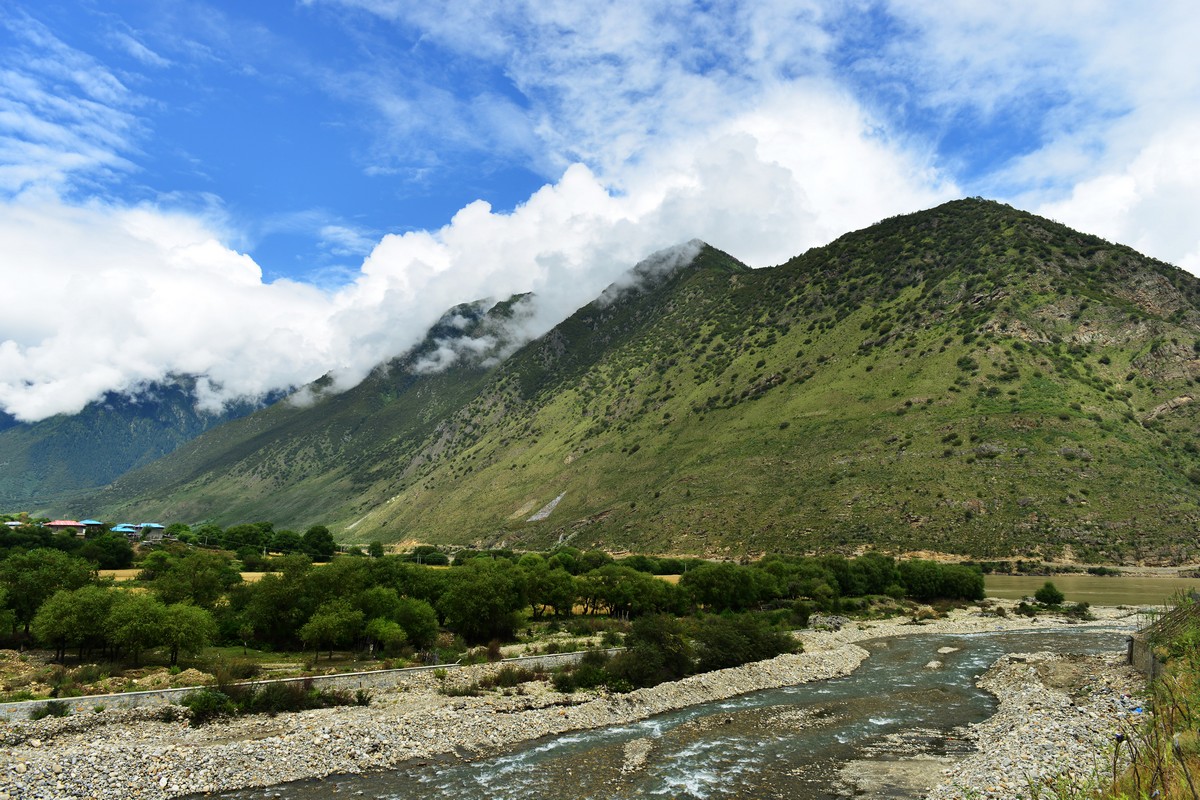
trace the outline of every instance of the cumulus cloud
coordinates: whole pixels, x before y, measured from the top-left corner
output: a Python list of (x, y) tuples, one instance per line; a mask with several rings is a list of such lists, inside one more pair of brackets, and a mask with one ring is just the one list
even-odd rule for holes
[[(5, 19), (18, 44), (0, 74), (0, 271), (10, 295), (0, 319), (0, 407), (26, 421), (73, 410), (111, 390), (129, 390), (177, 373), (199, 376), (198, 397), (207, 407), (332, 375), (337, 390), (356, 384), (373, 366), (414, 346), (447, 310), (463, 302), (533, 292), (507, 330), (444, 340), (419, 363), (433, 370), (463, 358), (488, 358), (547, 330), (652, 253), (702, 239), (756, 266), (772, 265), (857, 227), (966, 193), (990, 193), (1200, 271), (1200, 241), (1185, 223), (1200, 199), (1200, 170), (1195, 153), (1200, 72), (1187, 3), (1161, 2), (1148, 11), (1115, 4), (1022, 4), (1019, 11), (969, 2), (937, 5), (898, 0), (869, 7), (891, 19), (878, 41), (865, 42), (851, 72), (889, 90), (870, 93), (838, 71), (852, 24), (836, 3), (790, 1), (714, 5), (704, 13), (674, 2), (613, 2), (599, 8), (566, 2), (465, 3), (437, 6), (374, 0), (317, 4), (377, 15), (413, 35), (416, 47), (443, 47), (469, 68), (480, 64), (510, 81), (509, 95), (487, 85), (464, 93), (437, 84), (429, 73), (406, 83), (395, 68), (324, 75), (324, 89), (349, 98), (356, 90), (378, 127), (381, 176), (422, 169), (438, 161), (437, 145), (485, 149), (545, 175), (545, 185), (508, 211), (470, 202), (442, 226), (380, 236), (327, 214), (304, 220), (353, 271), (327, 288), (285, 280), (268, 281), (219, 215), (173, 210), (167, 202), (121, 203), (89, 190), (111, 173), (130, 169), (140, 132), (137, 98), (116, 75), (21, 15)], [(1018, 127), (1024, 137), (1008, 151), (967, 170), (938, 152), (939, 140), (964, 118), (989, 128)], [(120, 45), (149, 67), (162, 69), (148, 43), (128, 35)], [(931, 132), (902, 122), (910, 114), (942, 126)], [(1135, 43), (1154, 42), (1152, 57)]]
[[(739, 11), (736, 39), (721, 54), (739, 60), (737, 69), (707, 68), (692, 19), (673, 15), (675, 60), (655, 53), (653, 26), (670, 7), (607, 13), (594, 36), (577, 9), (533, 4), (454, 46), (477, 47), (507, 61), (529, 97), (559, 167), (554, 178), (511, 211), (498, 212), (484, 201), (467, 204), (442, 228), (386, 235), (372, 244), (359, 229), (331, 222), (321, 231), (328, 247), (343, 254), (369, 250), (353, 280), (333, 290), (282, 280), (266, 283), (255, 261), (228, 245), (234, 239), (218, 220), (147, 205), (68, 201), (53, 189), (25, 190), (6, 199), (0, 226), (6, 276), (25, 299), (0, 322), (0, 406), (25, 421), (74, 410), (108, 390), (122, 390), (175, 374), (202, 375), (197, 393), (204, 405), (306, 383), (329, 372), (337, 390), (354, 385), (377, 364), (414, 346), (446, 310), (462, 302), (533, 292), (504, 335), (449, 344), (422, 362), (423, 370), (450, 363), (471, 347), (478, 353), (513, 347), (546, 331), (653, 252), (701, 238), (758, 266), (776, 263), (855, 227), (952, 196), (957, 190), (931, 167), (928, 154), (889, 139), (851, 97), (826, 80), (765, 81), (754, 89), (741, 48), (770, 50), (764, 26), (783, 23)], [(785, 50), (766, 54), (778, 64), (808, 60), (820, 44), (804, 14), (791, 15), (807, 31)], [(523, 15), (537, 28), (556, 26), (570, 33), (561, 40), (524, 31), (519, 42), (502, 43)], [(591, 75), (592, 67), (620, 54), (614, 73)], [(430, 36), (450, 37), (428, 18)]]
[[(627, 171), (624, 192), (616, 193), (583, 164), (570, 165), (557, 182), (544, 186), (511, 212), (498, 213), (482, 200), (465, 206), (441, 229), (386, 235), (374, 246), (353, 282), (333, 292), (289, 281), (266, 283), (253, 259), (230, 248), (214, 223), (148, 206), (72, 205), (51, 194), (17, 196), (6, 204), (0, 226), (6, 270), (19, 275), (23, 296), (51, 302), (22, 305), (0, 321), (0, 405), (25, 421), (76, 410), (105, 391), (181, 373), (208, 376), (201, 389), (206, 403), (302, 384), (330, 371), (339, 390), (357, 384), (375, 365), (414, 346), (444, 311), (466, 300), (533, 292), (536, 300), (507, 341), (519, 343), (546, 331), (653, 251), (698, 238), (762, 264), (775, 263), (845, 230), (946, 196), (953, 188), (936, 185), (926, 164), (881, 139), (852, 104), (818, 86), (779, 95), (773, 102), (813, 112), (792, 125), (773, 124), (769, 106), (644, 162), (643, 171)], [(837, 158), (822, 145), (830, 137), (841, 137)], [(852, 182), (835, 179), (839, 170), (862, 172)]]
[(1194, 223), (1194, 210), (1200, 207), (1200, 153), (1195, 145), (1200, 139), (1200, 116), (1173, 124), (1154, 135), (1127, 163), (1076, 184), (1066, 198), (1041, 204), (1040, 212), (1083, 230), (1097, 232), (1147, 253), (1170, 253), (1175, 264), (1200, 275), (1200, 231)]
[(1200, 50), (1195, 45), (1197, 6), (1185, 0), (1160, 0), (1137, 8), (1123, 3), (1043, 3), (1032, 0), (1002, 6), (964, 1), (934, 6), (914, 0), (891, 0), (888, 7), (912, 33), (888, 43), (889, 63), (904, 69), (915, 89), (912, 102), (935, 108), (949, 118), (966, 114), (979, 123), (1022, 132), (1020, 149), (1005, 154), (974, 180), (979, 190), (1200, 273), (1200, 240), (1190, 222), (1200, 197), (1200, 177), (1195, 149), (1200, 92)]
[(0, 316), (0, 406), (21, 419), (34, 420), (56, 413), (71, 413), (109, 390), (121, 391), (174, 374), (204, 375), (222, 398), (257, 394), (295, 382), (299, 376), (319, 376), (333, 352), (325, 321), (326, 297), (310, 286), (284, 281), (264, 285), (256, 263), (222, 244), (219, 233), (193, 217), (148, 207), (116, 207), (96, 202), (81, 206), (67, 204), (52, 193), (20, 196), (3, 204), (0, 214), (0, 236), (5, 252), (3, 268), (5, 285), (20, 287), (20, 302), (9, 302)]

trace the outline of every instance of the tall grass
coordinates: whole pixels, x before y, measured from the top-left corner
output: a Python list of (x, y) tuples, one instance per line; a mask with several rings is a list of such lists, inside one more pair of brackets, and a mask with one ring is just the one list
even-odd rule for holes
[[(1128, 718), (1124, 726), (1115, 735), (1109, 758), (1110, 774), (1091, 776), (1087, 779), (1063, 781), (1051, 786), (1031, 787), (1030, 797), (1077, 800), (1200, 800), (1200, 623), (1194, 615), (1190, 622), (1176, 628), (1152, 643), (1157, 657), (1166, 663), (1163, 670), (1150, 686), (1150, 713)], [(1176, 606), (1193, 606), (1196, 601), (1193, 597), (1181, 597)]]

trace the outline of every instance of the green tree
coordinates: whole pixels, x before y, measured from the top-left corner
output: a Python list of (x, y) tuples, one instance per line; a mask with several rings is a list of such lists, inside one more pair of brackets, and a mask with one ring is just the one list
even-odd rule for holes
[(899, 563), (898, 567), (906, 595), (918, 600), (929, 600), (940, 596), (941, 588), (941, 575), (939, 565), (935, 562), (922, 559), (907, 559)]
[(624, 679), (636, 686), (644, 687), (684, 677), (692, 671), (692, 651), (679, 620), (672, 616), (656, 614), (640, 617), (633, 622), (631, 631), (626, 638), (626, 650), (614, 657), (610, 663), (609, 672), (616, 677)]
[(900, 582), (900, 575), (894, 559), (889, 556), (874, 552), (869, 552), (851, 561), (851, 570), (857, 573), (865, 594), (880, 595), (887, 594), (889, 589)]
[(382, 558), (385, 554), (384, 544), (378, 540), (374, 540), (368, 544), (368, 555), (374, 558)]
[(602, 567), (613, 562), (614, 559), (609, 554), (602, 551), (593, 550), (580, 554), (577, 558), (578, 567), (581, 572), (585, 573)]
[(266, 545), (269, 540), (269, 534), (265, 534), (261, 526), (254, 523), (245, 523), (228, 527), (224, 532), (221, 540), (222, 546), (226, 549), (235, 551), (243, 547), (252, 547), (261, 551)]
[(4, 587), (9, 606), (14, 611), (14, 626), (23, 625), (27, 635), (32, 620), (38, 609), (48, 598), (61, 589), (76, 589), (94, 581), (96, 573), (92, 565), (84, 560), (54, 549), (41, 548), (23, 552), (12, 553), (0, 563), (0, 587)]
[(1034, 597), (1041, 605), (1054, 606), (1060, 605), (1065, 601), (1065, 596), (1051, 581), (1046, 581), (1043, 586), (1036, 591)]
[(375, 618), (368, 622), (365, 631), (366, 635), (378, 646), (379, 652), (389, 654), (397, 652), (407, 641), (407, 636), (403, 626), (389, 619)]
[(183, 541), (183, 536), (193, 534), (190, 526), (185, 523), (179, 522), (175, 522), (166, 526), (164, 532), (164, 536), (171, 538), (175, 538)]
[(418, 648), (428, 648), (436, 641), (438, 630), (437, 616), (433, 607), (426, 601), (419, 599), (407, 597), (401, 597), (395, 612), (395, 619), (404, 629), (409, 643)]
[(270, 643), (275, 647), (285, 647), (296, 641), (296, 633), (299, 626), (307, 617), (300, 606), (299, 580), (285, 575), (266, 574), (256, 583), (246, 585), (238, 594), (239, 603), (244, 603), (241, 609), (245, 622), (250, 625), (257, 639)]
[(189, 601), (196, 605), (211, 609), (230, 587), (243, 579), (227, 557), (213, 552), (197, 550), (171, 560), (161, 572), (156, 574), (152, 582), (153, 589), (165, 603), (171, 604)]
[(983, 574), (980, 567), (954, 564), (942, 564), (941, 569), (942, 588), (941, 595), (948, 598), (971, 600), (982, 600), (985, 595)]
[(578, 577), (576, 584), (587, 609), (594, 611), (603, 608), (611, 615), (628, 619), (644, 614), (666, 611), (673, 605), (670, 601), (674, 587), (656, 578), (628, 567), (612, 563)]
[(322, 605), (299, 630), (299, 638), (316, 652), (323, 648), (328, 648), (331, 660), (334, 647), (351, 643), (359, 634), (363, 625), (363, 613), (353, 608), (345, 601), (339, 599)]
[(180, 652), (189, 656), (195, 656), (211, 643), (216, 638), (217, 628), (214, 618), (209, 611), (187, 603), (176, 603), (166, 607), (163, 619), (161, 643), (169, 649), (170, 666), (177, 665)]
[(725, 562), (721, 563), (706, 563), (688, 571), (680, 578), (679, 585), (691, 594), (695, 601), (707, 609), (718, 611), (728, 610), (739, 611), (753, 608), (779, 595), (777, 582), (770, 573), (755, 567), (741, 566)]
[(289, 554), (303, 550), (303, 539), (300, 534), (294, 531), (285, 529), (273, 533), (269, 546), (270, 550), (280, 553)]
[(87, 540), (76, 553), (81, 557), (94, 563), (100, 569), (126, 569), (132, 564), (134, 555), (132, 547), (125, 536), (118, 534), (105, 533)]
[(770, 628), (762, 619), (749, 615), (704, 616), (696, 625), (694, 636), (698, 670), (702, 672), (731, 667), (750, 662), (771, 658), (782, 653), (795, 651), (797, 643), (789, 634)]
[(0, 587), (0, 630), (15, 630), (15, 614), (8, 605), (7, 600), (7, 591), (4, 587)]
[(77, 646), (82, 660), (86, 646), (102, 642), (104, 628), (114, 597), (114, 590), (93, 584), (72, 590), (59, 590), (40, 606), (32, 621), (31, 628), (36, 640), (55, 649), (56, 661), (64, 662), (66, 647)]
[(317, 561), (328, 561), (336, 551), (336, 543), (329, 529), (323, 525), (316, 525), (309, 528), (304, 534), (302, 545), (304, 551)]
[(536, 620), (552, 609), (556, 615), (570, 615), (576, 596), (575, 580), (564, 568), (551, 568), (541, 559), (529, 567), (521, 566), (525, 575), (526, 595)]
[(166, 615), (166, 606), (157, 597), (141, 593), (122, 591), (115, 596), (105, 625), (107, 636), (116, 648), (124, 648), (130, 653), (135, 667), (139, 665), (141, 655), (144, 650), (161, 644), (163, 640)]
[(165, 550), (154, 550), (146, 555), (141, 562), (141, 570), (136, 577), (139, 582), (152, 582), (160, 575), (165, 573), (171, 566), (174, 561), (175, 557)]
[(212, 523), (205, 523), (198, 526), (193, 530), (193, 534), (200, 543), (205, 546), (218, 546), (223, 540), (223, 530), (218, 526)]
[(494, 638), (510, 639), (521, 621), (517, 613), (525, 604), (522, 576), (519, 570), (508, 559), (473, 559), (463, 567), (451, 571), (446, 588), (439, 600), (439, 608), (445, 616), (448, 626), (469, 641), (476, 643), (486, 642)]

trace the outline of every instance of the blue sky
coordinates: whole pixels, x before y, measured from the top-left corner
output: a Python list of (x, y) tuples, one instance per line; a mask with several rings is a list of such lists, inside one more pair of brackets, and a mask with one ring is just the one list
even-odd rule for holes
[(475, 2), (421, 4), (399, 0), (305, 0), (273, 3), (44, 1), (0, 5), (0, 271), (8, 301), (0, 322), (0, 407), (26, 420), (73, 411), (109, 390), (128, 391), (173, 374), (200, 375), (202, 404), (302, 384), (328, 372), (350, 386), (375, 364), (410, 347), (443, 310), (461, 301), (536, 291), (524, 334), (535, 336), (584, 303), (644, 255), (696, 237), (758, 266), (770, 265), (874, 221), (964, 195), (993, 196), (1200, 272), (1200, 155), (1200, 13), (1184, 2), (841, 2)]

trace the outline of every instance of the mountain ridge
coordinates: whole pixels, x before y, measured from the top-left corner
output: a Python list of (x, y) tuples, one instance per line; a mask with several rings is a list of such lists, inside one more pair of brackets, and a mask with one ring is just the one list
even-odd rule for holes
[(272, 398), (240, 400), (214, 412), (198, 410), (194, 393), (195, 378), (176, 376), (163, 381), (149, 383), (130, 393), (109, 392), (74, 415), (59, 415), (33, 423), (23, 423), (6, 414), (0, 414), (0, 509), (39, 510), (104, 486), (121, 475), (171, 453), (183, 443), (227, 421), (242, 417), (269, 403)]
[[(588, 305), (496, 364), (455, 364), (443, 372), (417, 375), (404, 361), (335, 399), (290, 432), (310, 435), (302, 452), (270, 422), (271, 408), (200, 438), (216, 457), (170, 482), (149, 477), (185, 459), (183, 450), (104, 492), (110, 507), (235, 521), (253, 513), (289, 526), (324, 521), (350, 539), (544, 547), (556, 543), (720, 555), (782, 550), (927, 549), (980, 556), (1078, 554), (1100, 560), (1185, 559), (1193, 556), (1200, 467), (1194, 440), (1196, 406), (1186, 399), (1200, 371), (1200, 281), (1177, 268), (1025, 212), (973, 197), (880, 222), (768, 269), (752, 270), (713, 248), (697, 246), (693, 266)], [(238, 430), (241, 444), (223, 449), (211, 443)], [(560, 501), (544, 521), (528, 518), (556, 498)], [(331, 446), (337, 429), (352, 447)]]

